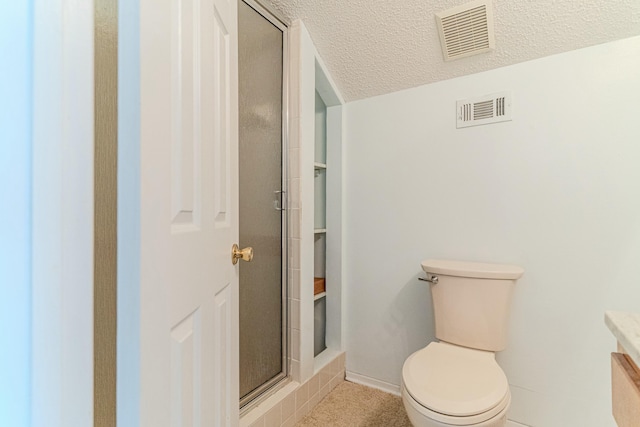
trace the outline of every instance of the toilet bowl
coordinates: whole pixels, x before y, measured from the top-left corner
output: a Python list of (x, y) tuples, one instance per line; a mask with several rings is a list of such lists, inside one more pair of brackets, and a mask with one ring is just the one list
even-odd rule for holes
[(412, 354), (405, 362), (402, 372), (402, 398), (409, 418), (415, 427), (471, 426), (478, 427), (501, 427), (505, 425), (507, 412), (511, 401), (511, 397), (506, 376), (496, 362), (492, 352), (472, 349), (441, 342), (432, 342), (426, 347)]
[(450, 426), (505, 427), (511, 396), (506, 376), (495, 360), (495, 353), (506, 348), (508, 318), (513, 287), (525, 270), (518, 266), (444, 260), (427, 260), (422, 263), (422, 268), (428, 274), (424, 280), (430, 283), (434, 314), (436, 341), (410, 355), (405, 362), (402, 371), (402, 399), (410, 420), (415, 427), (445, 427)]

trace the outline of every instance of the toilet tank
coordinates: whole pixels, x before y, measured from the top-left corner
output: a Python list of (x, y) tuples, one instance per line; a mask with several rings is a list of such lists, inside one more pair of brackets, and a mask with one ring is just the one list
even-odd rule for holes
[(430, 259), (422, 262), (422, 267), (429, 277), (437, 276), (437, 284), (430, 283), (432, 296), (436, 329), (435, 334), (439, 340), (471, 348), (497, 352), (506, 349), (509, 315), (514, 285), (524, 272), (520, 266)]

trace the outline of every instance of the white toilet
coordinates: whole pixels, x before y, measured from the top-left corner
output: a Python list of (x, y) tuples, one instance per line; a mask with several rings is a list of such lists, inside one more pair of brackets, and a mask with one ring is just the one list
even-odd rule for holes
[(422, 268), (427, 274), (432, 294), (435, 322), (435, 335), (440, 341), (431, 343), (408, 357), (404, 364), (402, 372), (402, 399), (410, 420), (415, 427), (446, 427), (450, 426), (503, 427), (506, 423), (506, 415), (510, 405), (511, 397), (506, 376), (495, 360), (495, 353), (506, 348), (507, 326), (512, 292), (517, 279), (521, 277), (524, 270), (518, 266), (441, 260), (422, 261)]

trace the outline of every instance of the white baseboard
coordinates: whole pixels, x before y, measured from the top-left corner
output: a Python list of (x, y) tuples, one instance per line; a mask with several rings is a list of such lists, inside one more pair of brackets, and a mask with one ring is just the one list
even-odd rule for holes
[(399, 386), (379, 380), (375, 379), (359, 374), (348, 371), (346, 371), (346, 380), (355, 383), (363, 385), (383, 391), (389, 393), (399, 396), (401, 395)]

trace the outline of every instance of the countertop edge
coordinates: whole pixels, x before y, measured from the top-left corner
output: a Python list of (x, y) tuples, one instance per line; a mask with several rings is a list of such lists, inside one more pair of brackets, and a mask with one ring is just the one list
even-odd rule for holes
[(637, 366), (640, 367), (640, 314), (611, 311), (605, 311), (605, 323), (617, 340), (622, 346)]

